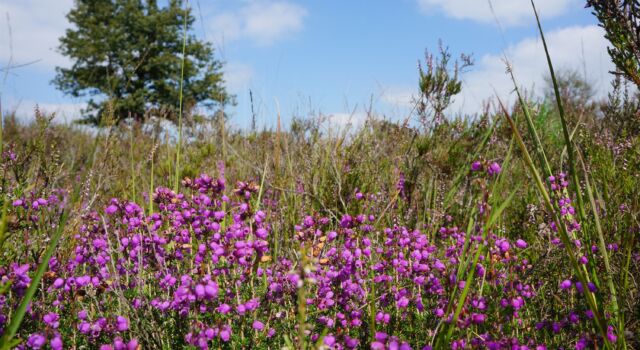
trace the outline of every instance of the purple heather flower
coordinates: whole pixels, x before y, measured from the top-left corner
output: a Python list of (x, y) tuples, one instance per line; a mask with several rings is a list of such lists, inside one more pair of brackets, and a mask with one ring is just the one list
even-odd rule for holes
[(587, 345), (587, 340), (584, 338), (580, 338), (576, 344), (575, 349), (578, 350), (582, 350), (586, 349), (588, 344)]
[(123, 332), (128, 330), (129, 328), (129, 322), (127, 318), (121, 316), (117, 316), (116, 321), (117, 326), (116, 327), (118, 331)]
[(132, 338), (127, 344), (127, 350), (137, 350), (138, 346), (138, 342), (136, 338)]
[(222, 341), (223, 340), (224, 342), (228, 342), (230, 338), (231, 334), (231, 331), (229, 327), (227, 326), (226, 326), (220, 331), (219, 335)]
[(517, 247), (523, 249), (527, 248), (528, 245), (527, 242), (521, 239), (518, 239), (515, 244), (516, 246)]
[(443, 271), (447, 268), (445, 266), (440, 260), (436, 259), (433, 266), (437, 269)]
[(135, 207), (133, 203), (129, 203), (125, 205), (125, 212), (128, 214), (133, 214), (135, 210)]
[(376, 332), (375, 335), (375, 339), (380, 342), (385, 342), (387, 340), (388, 336), (389, 335), (383, 332)]
[(486, 319), (486, 315), (478, 313), (474, 313), (471, 315), (471, 319), (473, 323), (478, 324), (484, 323)]
[(497, 244), (502, 252), (506, 252), (510, 249), (510, 245), (508, 241), (504, 240), (500, 240)]
[(353, 349), (357, 347), (359, 343), (358, 339), (356, 338), (352, 338), (347, 335), (345, 335), (345, 346), (350, 349)]
[(204, 332), (204, 334), (208, 341), (209, 340), (213, 340), (215, 337), (217, 333), (217, 331), (212, 328), (207, 328)]
[(327, 346), (332, 347), (335, 343), (335, 337), (331, 335), (326, 335), (323, 340), (323, 343)]
[(460, 339), (452, 342), (451, 347), (452, 350), (461, 350), (465, 348), (466, 348), (466, 342), (464, 339)]
[(106, 240), (99, 238), (93, 240), (92, 244), (94, 248), (99, 250), (107, 247), (107, 243)]
[(116, 205), (112, 204), (108, 206), (107, 206), (105, 210), (105, 213), (109, 215), (113, 215), (118, 209), (118, 207)]
[(60, 278), (58, 278), (54, 281), (53, 286), (53, 287), (57, 289), (61, 288), (64, 284), (64, 279)]
[(516, 310), (519, 310), (524, 305), (524, 301), (522, 297), (518, 296), (519, 297), (513, 298), (511, 302), (512, 307)]
[(481, 169), (482, 165), (483, 164), (479, 161), (474, 161), (471, 165), (471, 170), (473, 171), (477, 171)]
[(79, 323), (77, 327), (79, 331), (83, 334), (88, 334), (91, 330), (91, 324), (87, 322), (83, 321), (84, 322)]
[(349, 228), (351, 227), (353, 223), (353, 219), (350, 215), (346, 214), (345, 214), (341, 217), (340, 225), (344, 228)]
[(50, 346), (52, 350), (62, 350), (63, 348), (63, 343), (61, 338), (59, 334), (57, 334), (51, 339), (50, 344)]
[(608, 326), (607, 331), (607, 339), (612, 343), (616, 343), (617, 339), (617, 337), (612, 326)]
[(581, 293), (583, 292), (583, 286), (581, 282), (575, 282), (575, 287), (578, 292)]
[(213, 298), (217, 296), (218, 292), (218, 286), (214, 283), (209, 283), (204, 287), (205, 289), (205, 294), (207, 298)]
[(372, 342), (370, 346), (371, 350), (385, 350), (385, 346), (384, 343), (377, 341), (373, 342)]
[(222, 304), (218, 306), (216, 310), (220, 313), (222, 314), (226, 314), (230, 312), (231, 311), (231, 307), (227, 304)]
[(79, 311), (77, 316), (78, 318), (78, 319), (82, 320), (86, 320), (87, 316), (87, 312), (86, 310), (83, 310)]
[(564, 290), (565, 290), (569, 289), (572, 285), (572, 282), (569, 280), (565, 280), (560, 283), (560, 288)]
[(255, 233), (256, 237), (257, 237), (264, 240), (265, 239), (267, 239), (268, 235), (268, 231), (264, 228), (258, 228)]
[(404, 173), (400, 171), (398, 180), (396, 184), (396, 190), (398, 190), (400, 196), (404, 198), (405, 194), (405, 182), (406, 182)]
[(400, 308), (405, 308), (407, 307), (409, 303), (409, 299), (408, 298), (403, 296), (397, 302), (397, 306)]
[(313, 226), (315, 224), (314, 220), (312, 216), (306, 216), (303, 221), (304, 226), (308, 228)]
[(252, 325), (252, 328), (255, 330), (260, 331), (264, 330), (264, 325), (261, 321), (257, 320), (255, 320)]
[(34, 333), (28, 338), (27, 345), (29, 347), (32, 349), (38, 349), (43, 348), (46, 342), (46, 339), (42, 334), (38, 333)]
[(49, 313), (43, 316), (43, 322), (47, 325), (55, 329), (59, 327), (59, 315), (56, 313)]
[(496, 162), (492, 162), (489, 166), (489, 167), (487, 171), (489, 175), (496, 175), (501, 172), (501, 169), (500, 165)]
[(126, 349), (126, 345), (122, 339), (121, 337), (116, 337), (114, 340), (113, 345), (115, 350), (124, 350)]
[(267, 333), (267, 337), (270, 338), (274, 336), (276, 332), (274, 328), (270, 328)]
[(195, 288), (195, 294), (198, 299), (203, 299), (205, 295), (205, 289), (204, 285), (200, 284), (197, 284)]

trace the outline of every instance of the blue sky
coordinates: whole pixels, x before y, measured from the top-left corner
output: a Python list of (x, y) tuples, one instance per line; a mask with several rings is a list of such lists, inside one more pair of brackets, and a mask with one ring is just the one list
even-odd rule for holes
[[(536, 92), (542, 84), (545, 67), (529, 0), (492, 0), (493, 15), (487, 0), (341, 0), (275, 0), (190, 0), (197, 21), (192, 29), (196, 35), (213, 43), (218, 57), (226, 61), (225, 72), (229, 88), (238, 98), (238, 105), (230, 110), (233, 123), (240, 128), (250, 126), (249, 90), (253, 91), (255, 107), (260, 125), (270, 127), (275, 124), (278, 103), (285, 124), (294, 116), (302, 117), (324, 115), (339, 123), (361, 121), (371, 102), (377, 115), (397, 120), (409, 115), (411, 98), (417, 91), (417, 61), (423, 58), (425, 49), (436, 50), (440, 38), (455, 55), (462, 52), (473, 54), (476, 63), (463, 77), (463, 92), (450, 109), (450, 113), (471, 113), (479, 111), (483, 101), (497, 92), (505, 99), (509, 98), (511, 86), (505, 75), (504, 54), (511, 61), (520, 84)], [(74, 5), (72, 0), (0, 0), (0, 67), (38, 61), (33, 64), (14, 70), (1, 82), (2, 108), (16, 110), (27, 119), (36, 103), (48, 111), (56, 111), (65, 120), (75, 119), (84, 101), (64, 96), (49, 84), (55, 73), (54, 66), (69, 65), (69, 61), (55, 52), (57, 40), (68, 26), (64, 15)], [(582, 0), (537, 0), (554, 60), (558, 68), (575, 68), (583, 72), (602, 94), (607, 90), (611, 66), (602, 32)]]

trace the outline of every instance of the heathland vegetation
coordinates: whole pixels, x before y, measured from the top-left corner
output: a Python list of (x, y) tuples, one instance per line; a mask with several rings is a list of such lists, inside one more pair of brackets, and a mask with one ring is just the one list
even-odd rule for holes
[[(88, 121), (100, 127), (57, 124), (53, 115), (37, 113), (35, 121), (24, 125), (13, 114), (4, 114), (0, 130), (0, 347), (31, 349), (95, 348), (106, 349), (252, 348), (267, 349), (640, 349), (640, 117), (638, 97), (640, 10), (633, 1), (588, 1), (611, 41), (610, 55), (617, 67), (608, 99), (594, 99), (589, 83), (575, 72), (554, 72), (552, 51), (538, 53), (549, 60), (549, 85), (543, 99), (528, 99), (513, 80), (518, 103), (506, 107), (497, 96), (492, 106), (474, 116), (449, 117), (444, 111), (461, 89), (459, 74), (472, 61), (464, 56), (454, 63), (445, 49), (427, 56), (418, 71), (420, 97), (416, 101), (413, 121), (386, 121), (371, 111), (362, 127), (328, 133), (319, 119), (295, 119), (289, 128), (238, 130), (229, 128), (223, 108), (228, 99), (214, 63), (209, 82), (218, 88), (215, 95), (182, 92), (203, 87), (171, 81), (162, 94), (143, 90), (140, 80), (162, 81), (163, 69), (135, 68), (136, 60), (119, 59), (119, 75), (61, 71), (56, 83), (73, 94), (99, 83), (108, 98), (91, 106)], [(189, 50), (201, 50), (205, 60), (210, 49), (179, 35), (191, 19), (180, 15), (181, 1), (171, 1), (174, 18), (163, 17), (174, 53), (151, 52), (159, 68), (184, 70)], [(195, 106), (200, 101), (219, 103), (221, 110), (212, 118), (197, 116)], [(87, 45), (70, 31), (62, 45)], [(70, 17), (87, 22), (81, 5)], [(149, 9), (137, 13), (143, 31)], [(174, 128), (163, 128), (162, 118), (176, 122)], [(100, 3), (136, 3), (141, 1), (109, 1)]]

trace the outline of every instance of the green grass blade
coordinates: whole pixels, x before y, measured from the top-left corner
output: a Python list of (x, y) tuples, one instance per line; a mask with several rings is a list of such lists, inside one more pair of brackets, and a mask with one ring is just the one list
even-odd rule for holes
[(521, 94), (516, 82), (512, 69), (508, 69), (511, 79), (514, 85), (515, 90), (524, 114), (530, 136), (533, 141), (535, 149), (535, 152), (538, 158), (540, 165), (544, 171), (545, 176), (548, 177), (552, 175), (552, 172), (541, 142), (531, 116), (530, 111), (526, 102)]
[[(188, 10), (185, 8), (184, 12), (183, 45), (182, 49), (181, 72), (180, 82), (179, 101), (178, 130), (178, 140), (176, 156), (175, 169), (175, 174), (174, 191), (178, 191), (181, 175), (181, 167), (180, 163), (181, 159), (181, 151), (182, 143), (183, 125), (182, 121), (183, 113), (183, 102), (184, 74), (186, 55), (187, 29)], [(224, 119), (223, 115), (220, 119)]]
[[(460, 169), (456, 175), (450, 189), (447, 193), (444, 200), (444, 206), (446, 209), (455, 195), (462, 181), (471, 169), (467, 166)], [(467, 164), (471, 162), (468, 161), (476, 160), (488, 142), (495, 129), (495, 122), (484, 135), (482, 140), (475, 150), (473, 154), (467, 160)]]
[(492, 211), (487, 223), (487, 228), (491, 227), (500, 217), (501, 215), (511, 202), (517, 192), (517, 188), (502, 202), (498, 208)]
[(578, 211), (582, 220), (586, 222), (586, 212), (584, 206), (584, 202), (580, 188), (580, 184), (578, 175), (576, 169), (575, 155), (573, 145), (567, 124), (566, 117), (559, 89), (552, 62), (538, 13), (533, 0), (530, 1), (532, 5), (545, 53), (550, 75), (552, 81), (562, 127), (565, 144), (567, 148), (569, 168), (572, 179), (572, 186), (576, 195)]
[[(565, 222), (558, 216), (559, 208), (554, 205), (548, 192), (539, 174), (519, 132), (514, 122), (508, 113), (501, 101), (499, 100), (504, 115), (509, 123), (524, 157), (526, 164), (534, 178), (537, 187), (544, 200), (545, 205), (552, 215), (559, 229), (559, 235), (571, 264), (573, 271), (584, 286), (588, 286), (588, 277), (583, 269), (577, 261), (573, 243), (569, 237)], [(597, 301), (594, 294), (586, 287), (584, 293), (588, 305), (594, 316), (596, 326), (603, 337), (607, 340), (606, 327), (603, 316), (597, 305)], [(610, 348), (610, 342), (605, 339), (605, 348)]]
[(5, 331), (5, 333), (0, 341), (4, 345), (3, 349), (6, 348), (12, 343), (26, 313), (27, 308), (34, 296), (40, 284), (41, 280), (49, 266), (49, 261), (54, 252), (63, 233), (68, 216), (68, 212), (66, 209), (61, 215), (59, 224), (44, 254), (40, 263), (20, 304), (13, 315), (9, 324)]
[(3, 198), (2, 213), (0, 219), (0, 253), (2, 250), (2, 248), (6, 239), (7, 228), (8, 224), (8, 217), (7, 219), (8, 208), (9, 198), (4, 193)]
[[(603, 232), (598, 213), (595, 200), (584, 161), (580, 153), (578, 153), (581, 163), (584, 175), (585, 183), (585, 187), (590, 203), (598, 236), (598, 245), (601, 255), (602, 253), (606, 271), (606, 276), (605, 276), (609, 290), (611, 294), (611, 299), (613, 310), (614, 317), (621, 317), (620, 312), (623, 311), (619, 309), (617, 297), (617, 292), (613, 282), (613, 272), (611, 267)], [(618, 324), (618, 334), (624, 335), (624, 325)], [(624, 347), (626, 347), (624, 340), (624, 336), (617, 337)]]

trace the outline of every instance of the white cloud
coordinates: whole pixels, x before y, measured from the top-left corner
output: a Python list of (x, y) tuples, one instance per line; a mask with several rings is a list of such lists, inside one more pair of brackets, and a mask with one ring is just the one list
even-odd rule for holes
[(328, 132), (333, 133), (351, 132), (360, 128), (366, 121), (368, 116), (367, 113), (354, 111), (352, 112), (340, 112), (320, 115), (318, 121), (324, 126)]
[(247, 64), (236, 62), (225, 63), (223, 70), (227, 88), (233, 93), (237, 93), (247, 89), (252, 81), (254, 74), (253, 68)]
[[(442, 12), (446, 15), (458, 19), (466, 19), (486, 23), (494, 23), (494, 13), (502, 25), (511, 26), (526, 23), (534, 18), (530, 0), (491, 0), (491, 7), (488, 0), (418, 0), (418, 4), (423, 12), (428, 14)], [(539, 0), (535, 1), (539, 14), (545, 18), (549, 18), (563, 14), (572, 5), (577, 5), (576, 0)], [(490, 8), (493, 7), (493, 14)]]
[[(604, 96), (608, 90), (611, 77), (609, 72), (614, 69), (606, 50), (608, 43), (601, 28), (594, 25), (569, 27), (549, 32), (545, 35), (554, 67), (556, 71), (564, 69), (574, 69), (585, 73), (587, 80), (592, 83), (599, 96)], [(450, 109), (454, 112), (474, 113), (479, 112), (484, 100), (492, 98), (496, 92), (503, 101), (509, 96), (513, 89), (513, 85), (506, 73), (506, 67), (503, 54), (487, 54), (481, 58), (472, 71), (467, 74), (463, 75), (463, 91)], [(544, 86), (544, 77), (548, 75), (548, 68), (541, 40), (537, 38), (527, 38), (508, 48), (504, 51), (512, 66), (518, 85), (536, 93), (540, 93), (540, 89)]]
[(264, 0), (249, 1), (246, 5), (236, 10), (215, 16), (211, 20), (210, 25), (210, 29), (221, 42), (227, 42), (242, 39), (248, 39), (261, 46), (268, 46), (283, 38), (301, 30), (303, 26), (303, 20), (307, 13), (306, 9), (298, 5), (285, 1), (280, 1), (272, 2)]
[(39, 104), (38, 107), (40, 111), (46, 114), (55, 113), (55, 121), (67, 123), (77, 120), (81, 118), (81, 110), (87, 106), (83, 103), (65, 103), (63, 104)]
[(380, 94), (380, 100), (394, 107), (411, 108), (414, 102), (414, 97), (416, 94), (416, 89), (412, 89), (408, 87), (392, 86), (384, 89)]
[[(24, 0), (20, 1), (0, 0), (0, 53), (0, 64), (5, 67), (9, 61), (9, 56), (13, 55), (13, 66), (38, 60), (33, 66), (43, 69), (49, 69), (55, 66), (66, 65), (70, 62), (57, 52), (58, 38), (64, 34), (65, 29), (68, 25), (65, 15), (71, 8), (74, 0)], [(7, 23), (7, 13), (10, 19)], [(11, 30), (11, 36), (9, 30), (9, 23)]]
[(86, 107), (86, 103), (75, 103), (71, 102), (53, 103), (40, 103), (29, 100), (17, 100), (14, 98), (9, 97), (6, 103), (6, 111), (15, 112), (18, 119), (26, 122), (34, 120), (36, 107), (43, 115), (48, 116), (53, 113), (55, 113), (54, 122), (63, 123), (67, 123), (81, 119), (81, 110)]

